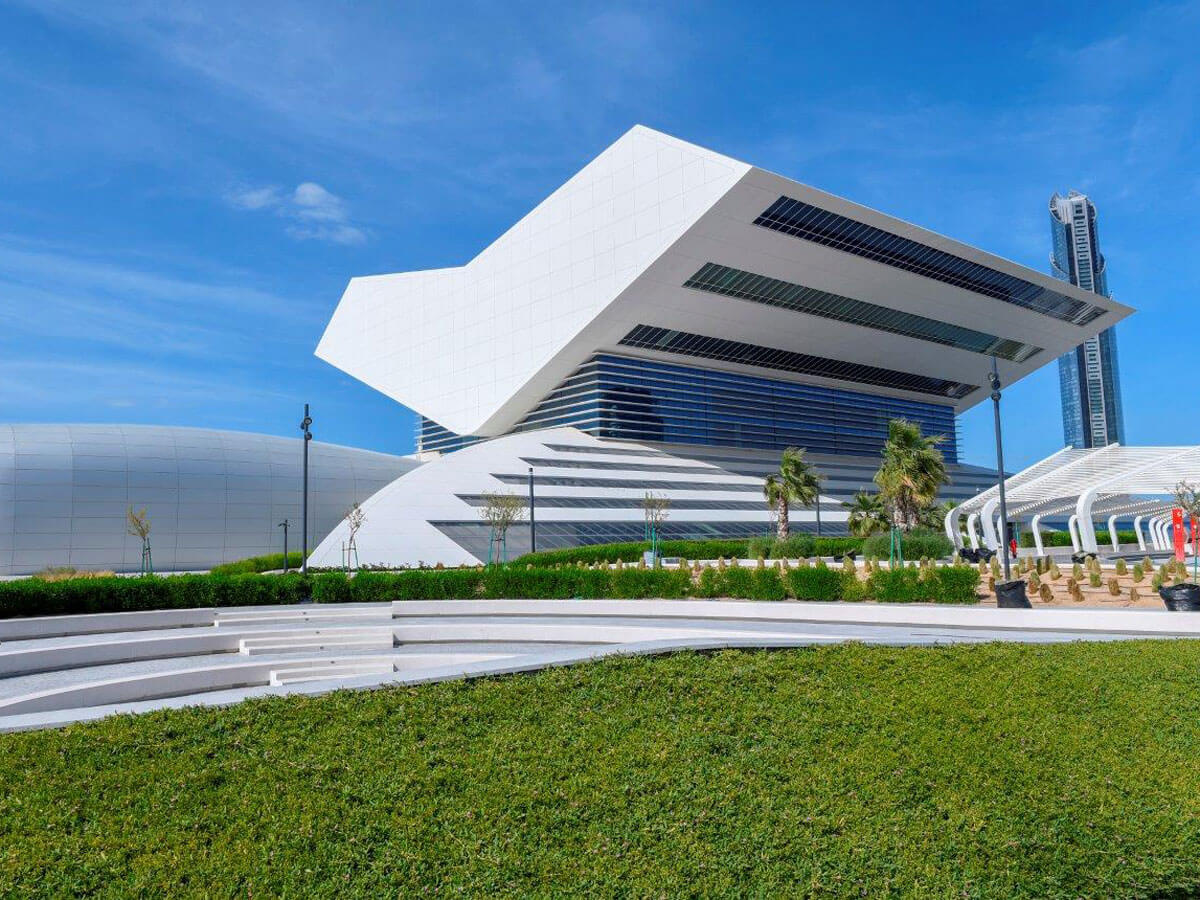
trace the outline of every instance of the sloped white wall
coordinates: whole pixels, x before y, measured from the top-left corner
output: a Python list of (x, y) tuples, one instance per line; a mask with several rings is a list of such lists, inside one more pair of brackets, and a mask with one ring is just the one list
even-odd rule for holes
[[(353, 279), (315, 351), (319, 357), (457, 433), (497, 435), (511, 427), (519, 414), (510, 407), (502, 417), (499, 409), (697, 219), (749, 171), (748, 165), (640, 126), (635, 126), (463, 268)], [(564, 362), (553, 383), (570, 373)]]

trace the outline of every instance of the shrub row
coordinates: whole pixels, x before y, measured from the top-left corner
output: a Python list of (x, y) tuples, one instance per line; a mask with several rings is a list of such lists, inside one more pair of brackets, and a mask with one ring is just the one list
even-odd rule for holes
[(923, 576), (916, 568), (873, 574), (865, 585), (850, 572), (818, 566), (786, 570), (751, 567), (705, 568), (695, 584), (689, 571), (657, 569), (533, 569), (497, 566), (489, 569), (417, 570), (394, 573), (361, 572), (351, 579), (342, 573), (226, 576), (118, 577), (50, 582), (32, 579), (0, 583), (0, 618), (181, 608), (243, 606), (294, 603), (309, 599), (321, 603), (489, 598), (561, 599), (725, 597), (760, 600), (858, 600), (873, 598), (886, 602), (974, 602), (980, 573), (968, 566), (936, 568)]
[[(924, 558), (936, 559), (950, 556), (955, 550), (945, 534), (924, 528), (917, 528), (908, 533), (901, 535), (901, 547), (903, 558), (907, 560), (916, 560)], [(888, 560), (891, 547), (891, 534), (885, 533), (871, 536), (863, 542), (863, 552), (865, 556)]]
[(874, 573), (865, 584), (850, 572), (819, 566), (785, 570), (769, 567), (705, 567), (695, 584), (687, 571), (652, 569), (525, 569), (514, 567), (495, 567), (485, 570), (419, 570), (396, 573), (361, 573), (350, 579), (335, 573), (313, 576), (313, 599), (317, 602), (351, 602), (488, 598), (562, 599), (719, 598), (766, 600), (792, 599), (825, 601), (877, 599), (884, 602), (921, 602), (974, 603), (980, 578), (977, 568), (966, 566), (932, 568), (927, 575), (914, 568)]
[[(1069, 532), (1065, 530), (1057, 531), (1048, 531), (1042, 530), (1043, 546), (1048, 547), (1064, 547), (1072, 545)], [(1119, 543), (1124, 544), (1137, 544), (1137, 534), (1131, 530), (1118, 530), (1117, 534)], [(1025, 530), (1019, 536), (1019, 546), (1026, 548), (1031, 548), (1035, 546), (1033, 531)], [(1095, 535), (1099, 545), (1109, 545), (1111, 541), (1108, 530), (1098, 530)]]
[[(247, 558), (219, 565), (212, 568), (211, 574), (220, 575), (251, 574), (284, 569), (284, 553), (277, 553)], [(288, 568), (299, 569), (302, 563), (303, 555), (301, 551), (294, 551), (287, 554), (287, 560)]]
[(865, 594), (879, 602), (930, 602), (960, 604), (975, 603), (980, 574), (976, 568), (969, 566), (945, 566), (930, 568), (923, 573), (916, 567), (874, 571), (869, 577), (865, 587)]
[(290, 575), (183, 575), (164, 577), (112, 577), (50, 581), (32, 578), (0, 583), (0, 618), (39, 615), (58, 615), (222, 606), (242, 606), (296, 603), (309, 598), (311, 591), (309, 580), (298, 574)]
[[(817, 537), (806, 534), (796, 534), (783, 543), (768, 537), (737, 540), (680, 540), (659, 542), (660, 556), (690, 559), (754, 559), (761, 555), (765, 558), (791, 558), (821, 556), (841, 558), (847, 552), (860, 553), (864, 540), (852, 537)], [(550, 566), (561, 564), (608, 562), (637, 562), (650, 547), (649, 542), (624, 542), (592, 545), (545, 551), (524, 555), (514, 561), (523, 565)]]

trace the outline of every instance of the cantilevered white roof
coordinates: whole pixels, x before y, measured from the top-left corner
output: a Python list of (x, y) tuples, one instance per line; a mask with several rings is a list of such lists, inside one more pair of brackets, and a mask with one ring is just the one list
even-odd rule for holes
[(487, 436), (505, 434), (593, 354), (603, 352), (943, 404), (960, 412), (985, 398), (990, 357), (996, 355), (1004, 384), (1017, 380), (1124, 318), (1132, 310), (1109, 299), (892, 217), (642, 126), (635, 126), (469, 262), (453, 268), (356, 278), (350, 282), (316, 350), (318, 356), (455, 433)]

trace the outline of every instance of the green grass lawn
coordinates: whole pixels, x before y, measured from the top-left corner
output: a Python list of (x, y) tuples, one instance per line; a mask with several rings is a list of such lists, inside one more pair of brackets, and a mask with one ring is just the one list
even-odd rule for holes
[(979, 897), (1185, 897), (1200, 890), (1200, 642), (1136, 642), (903, 649), (856, 646), (609, 661), (512, 678), (300, 699), (253, 701), (227, 709), (171, 711), (48, 732), (0, 736), (0, 895), (399, 896), (452, 893), (478, 895), (803, 895)]

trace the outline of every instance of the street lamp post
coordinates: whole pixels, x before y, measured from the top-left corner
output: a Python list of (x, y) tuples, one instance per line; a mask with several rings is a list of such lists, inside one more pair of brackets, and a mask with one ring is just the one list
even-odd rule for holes
[(992, 371), (989, 376), (994, 410), (994, 422), (998, 476), (998, 484), (1001, 526), (1000, 540), (1003, 563), (1003, 571), (1005, 582), (1009, 582), (1011, 577), (1008, 542), (1008, 524), (1005, 485), (1005, 473), (1003, 459), (1000, 410), (1001, 384), (998, 373), (996, 357), (992, 356)]
[(301, 570), (303, 574), (307, 574), (308, 541), (308, 468), (309, 450), (308, 445), (312, 438), (310, 427), (313, 421), (309, 413), (309, 403), (304, 405), (304, 417), (300, 425), (303, 435), (303, 482), (302, 505), (302, 559)]
[(535, 512), (534, 477), (534, 471), (532, 465), (528, 470), (529, 511), (530, 530), (531, 552), (536, 552), (536, 535)]
[(288, 536), (289, 520), (285, 518), (282, 522), (278, 523), (278, 527), (283, 528), (283, 569), (285, 575), (288, 571), (289, 566), (288, 553)]

